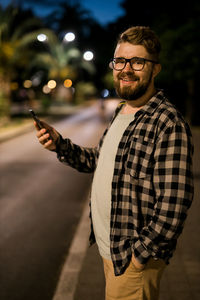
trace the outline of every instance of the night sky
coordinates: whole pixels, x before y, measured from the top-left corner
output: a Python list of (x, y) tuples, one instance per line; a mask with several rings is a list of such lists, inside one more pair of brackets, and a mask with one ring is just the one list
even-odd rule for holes
[[(83, 8), (84, 8), (91, 12), (91, 14), (97, 21), (103, 25), (105, 25), (110, 22), (114, 21), (119, 16), (123, 15), (123, 9), (122, 9), (119, 4), (123, 1), (121, 0), (81, 0), (79, 1)], [(66, 0), (27, 0), (0, 0), (0, 3), (3, 7), (7, 5), (12, 2), (22, 5), (23, 5), (24, 8), (32, 8), (37, 15), (41, 16), (45, 16), (51, 12), (55, 7), (56, 3), (68, 1)], [(76, 0), (72, 0), (70, 1), (68, 0), (70, 4), (71, 3), (76, 3)]]

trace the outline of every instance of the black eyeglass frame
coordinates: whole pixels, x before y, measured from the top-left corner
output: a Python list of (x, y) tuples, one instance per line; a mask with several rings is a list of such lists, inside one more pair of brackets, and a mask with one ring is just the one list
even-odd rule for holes
[[(123, 57), (115, 57), (110, 61), (109, 66), (110, 68), (116, 70), (116, 71), (120, 71), (124, 69), (126, 67), (127, 63), (129, 63), (132, 70), (136, 71), (140, 71), (143, 70), (144, 66), (145, 66), (146, 62), (151, 62), (155, 64), (157, 64), (160, 62), (144, 58), (138, 57), (133, 57), (129, 59), (127, 59)], [(143, 67), (141, 69), (137, 70), (136, 70), (132, 67), (131, 60), (133, 59), (137, 59), (139, 61), (143, 62)], [(124, 59), (125, 61), (124, 67), (120, 69), (116, 69), (114, 66), (114, 60), (116, 59)]]

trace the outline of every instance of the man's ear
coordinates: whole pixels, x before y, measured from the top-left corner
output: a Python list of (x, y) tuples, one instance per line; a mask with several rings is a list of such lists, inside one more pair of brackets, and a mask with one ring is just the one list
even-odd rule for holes
[(161, 64), (154, 64), (153, 71), (153, 77), (155, 77), (160, 73), (162, 66), (161, 68)]

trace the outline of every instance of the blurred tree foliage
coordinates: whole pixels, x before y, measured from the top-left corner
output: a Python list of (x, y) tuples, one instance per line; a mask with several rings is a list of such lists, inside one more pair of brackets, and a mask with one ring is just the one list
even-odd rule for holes
[(97, 72), (92, 74), (92, 76), (88, 76), (92, 73), (83, 74), (85, 75), (84, 81), (93, 81), (98, 90), (104, 89), (104, 83), (102, 79), (108, 69), (107, 66), (109, 60), (112, 56), (112, 39), (108, 30), (97, 22), (92, 16), (90, 12), (82, 7), (79, 1), (70, 0), (60, 4), (56, 10), (46, 18), (46, 25), (54, 30), (58, 35), (62, 39), (65, 33), (72, 31), (76, 36), (75, 44), (80, 51), (83, 52), (89, 50), (94, 51), (94, 62)]
[[(63, 40), (61, 42), (58, 38), (57, 35), (51, 32), (51, 37), (46, 44), (46, 49), (37, 54), (30, 64), (30, 67), (33, 69), (39, 65), (41, 70), (41, 68), (46, 69), (48, 75), (48, 79), (52, 79), (56, 80), (57, 84), (56, 89), (53, 94), (55, 95), (57, 90), (61, 90), (61, 87), (66, 79), (72, 80), (73, 83), (76, 87), (76, 83), (84, 79), (86, 75), (94, 75), (96, 70), (93, 63), (83, 60), (83, 53), (76, 47), (75, 47), (73, 43), (68, 43)], [(60, 101), (62, 100), (60, 96), (56, 95), (54, 98)], [(63, 99), (67, 99), (64, 96)]]
[(31, 11), (26, 11), (26, 12), (19, 8), (9, 5), (4, 11), (0, 5), (0, 87), (1, 85), (0, 94), (0, 116), (9, 118), (10, 105), (12, 98), (12, 90), (18, 90), (20, 82), (24, 79), (27, 74), (28, 67), (30, 62), (35, 54), (34, 50), (31, 46), (36, 40), (37, 35), (40, 31), (39, 28), (42, 28), (42, 24), (41, 20), (37, 18), (33, 15)]

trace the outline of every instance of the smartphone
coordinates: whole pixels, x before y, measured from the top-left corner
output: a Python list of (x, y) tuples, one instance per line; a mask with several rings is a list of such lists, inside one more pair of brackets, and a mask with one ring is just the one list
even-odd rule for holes
[(44, 128), (44, 126), (42, 126), (42, 124), (40, 120), (37, 116), (35, 112), (31, 109), (29, 109), (29, 111), (31, 114), (34, 120), (36, 121), (37, 125), (39, 128), (40, 129)]
[[(42, 124), (42, 123), (38, 117), (37, 116), (35, 112), (31, 109), (29, 109), (29, 111), (31, 114), (33, 118), (36, 122), (39, 129), (45, 128)], [(46, 142), (50, 140), (51, 138), (51, 136), (45, 140)], [(45, 132), (49, 133), (48, 130)]]

